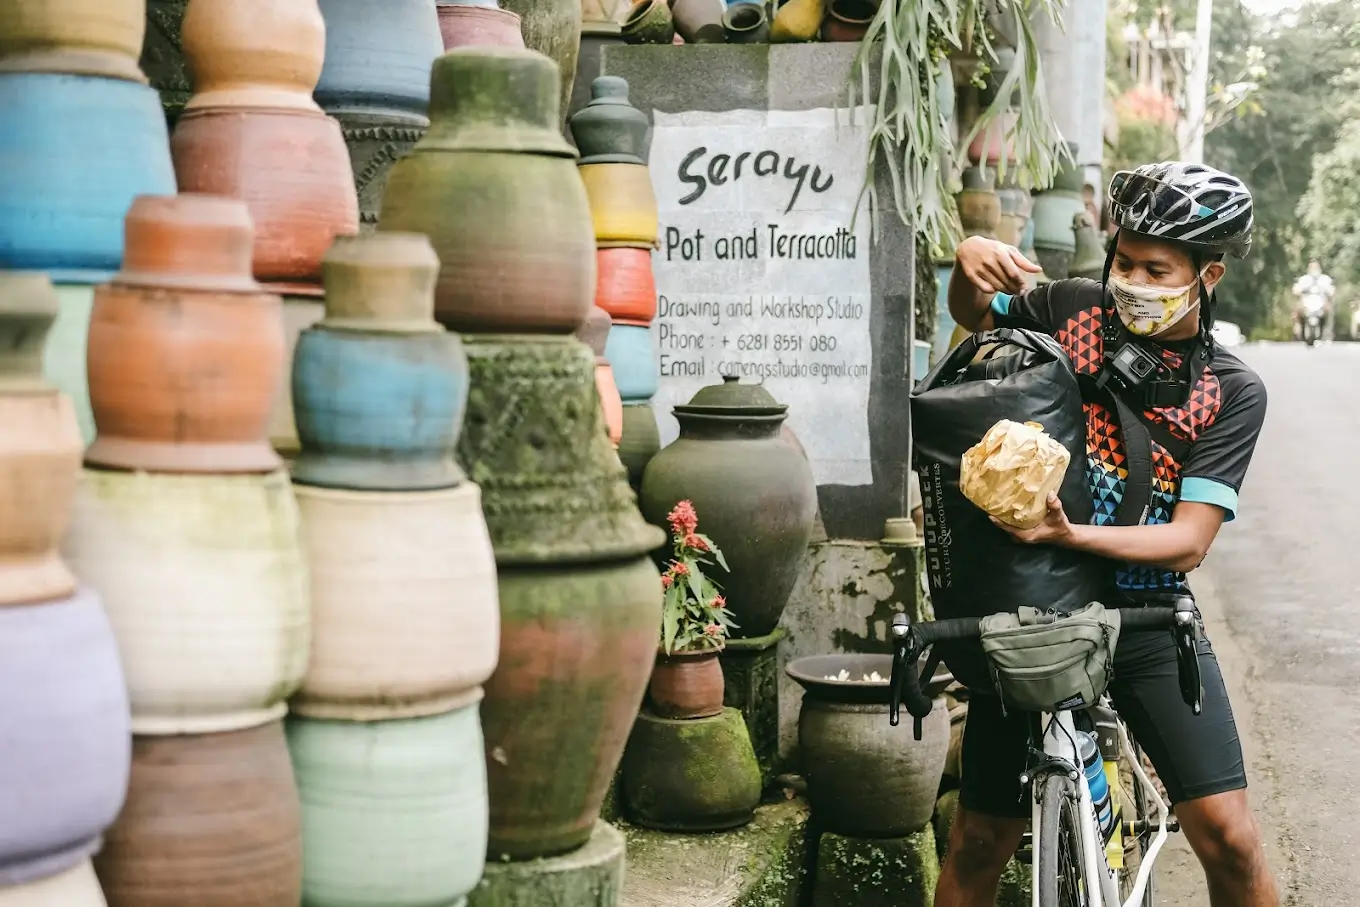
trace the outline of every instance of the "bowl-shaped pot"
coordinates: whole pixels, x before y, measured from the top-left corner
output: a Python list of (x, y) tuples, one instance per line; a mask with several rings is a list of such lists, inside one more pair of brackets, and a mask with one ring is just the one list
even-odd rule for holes
[(0, 73), (0, 160), (7, 162), (0, 169), (0, 268), (48, 271), (54, 282), (98, 283), (119, 268), (123, 253), (123, 218), (135, 197), (144, 194), (174, 194), (177, 185), (168, 153), (165, 118), (156, 92), (149, 87), (124, 80), (45, 73)]
[(318, 84), (326, 48), (326, 26), (316, 0), (236, 0), (229, 4), (190, 2), (184, 15), (181, 32), (184, 56), (191, 71), (194, 93), (185, 106), (186, 111), (219, 108), (259, 108), (319, 111), (311, 94)]
[(293, 478), (299, 483), (338, 488), (411, 491), (453, 487), (464, 477), (453, 457), (467, 401), (467, 361), (458, 335), (445, 332), (388, 334), (335, 330), (319, 325), (302, 332), (293, 358), (292, 402), (301, 450), (293, 465)]
[(400, 0), (375, 5), (367, 0), (320, 0), (320, 8), (325, 21), (325, 63), (312, 97), (329, 113), (359, 113), (423, 117), (428, 103), (430, 67), (443, 50), (434, 0)]
[(656, 316), (658, 299), (652, 264), (650, 246), (601, 248), (597, 252), (597, 279), (595, 305), (605, 310), (615, 319), (649, 322)]
[(18, 0), (6, 4), (0, 15), (0, 72), (51, 72), (106, 77), (145, 83), (146, 79), (138, 66), (145, 28), (145, 0), (110, 0), (96, 4), (75, 0)]
[(0, 606), (65, 598), (75, 590), (76, 579), (58, 554), (58, 548), (68, 529), (83, 445), (71, 400), (55, 388), (34, 390), (0, 394)]
[(13, 736), (0, 765), (0, 865), (0, 889), (57, 874), (81, 863), (98, 848), (103, 831), (113, 822), (122, 806), (128, 779), (131, 746), (129, 707), (114, 636), (98, 596), (86, 587), (67, 599), (35, 606), (0, 607), (0, 713)]
[(301, 548), (297, 508), (287, 474), (220, 476), (115, 472), (84, 470), (64, 551), (75, 572), (101, 593), (118, 641), (132, 702), (133, 730), (140, 734), (200, 734), (255, 726), (284, 715), (286, 698), (301, 684), (306, 665), (310, 629), (307, 575)]
[(613, 367), (615, 381), (622, 399), (626, 402), (646, 401), (654, 396), (659, 388), (659, 369), (655, 339), (650, 328), (636, 325), (615, 323), (610, 331), (605, 356)]
[(170, 144), (181, 189), (245, 200), (255, 225), (254, 270), (256, 279), (273, 283), (274, 291), (297, 292), (289, 284), (320, 294), (321, 260), (336, 236), (358, 233), (358, 201), (348, 153), (338, 122), (326, 115), (302, 110), (223, 109), (188, 110), (179, 118)]
[(651, 245), (658, 236), (658, 210), (649, 170), (645, 165), (618, 163), (583, 164), (579, 168), (589, 201), (595, 236), (600, 242), (621, 242)]
[(480, 687), (496, 667), (500, 625), (494, 556), (482, 514), (480, 490), (474, 483), (464, 483), (450, 490), (415, 492), (355, 492), (295, 485), (311, 577), (313, 633), (308, 673), (291, 707), (294, 714), (354, 721), (375, 721), (437, 714), (480, 700)]

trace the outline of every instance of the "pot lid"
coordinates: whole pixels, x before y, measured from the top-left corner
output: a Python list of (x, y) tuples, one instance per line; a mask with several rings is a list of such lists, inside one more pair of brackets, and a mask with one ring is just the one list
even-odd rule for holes
[(699, 390), (687, 404), (674, 407), (677, 413), (739, 414), (744, 415), (781, 415), (787, 412), (788, 406), (779, 403), (762, 384), (742, 384), (738, 375), (724, 375), (721, 384), (707, 386)]

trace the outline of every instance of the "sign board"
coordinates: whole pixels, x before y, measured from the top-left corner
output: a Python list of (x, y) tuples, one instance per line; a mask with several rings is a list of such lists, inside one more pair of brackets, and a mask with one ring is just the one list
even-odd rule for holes
[(660, 367), (660, 390), (652, 400), (665, 445), (679, 432), (670, 409), (726, 375), (764, 384), (777, 400), (789, 406), (789, 423), (808, 454), (818, 484), (867, 485), (872, 483), (868, 408), (873, 365), (871, 358), (870, 218), (866, 201), (855, 218), (865, 178), (867, 131), (872, 107), (852, 111), (825, 108), (801, 111), (741, 110), (668, 113), (655, 109), (650, 167), (660, 212), (660, 247), (652, 256), (660, 303), (653, 330)]

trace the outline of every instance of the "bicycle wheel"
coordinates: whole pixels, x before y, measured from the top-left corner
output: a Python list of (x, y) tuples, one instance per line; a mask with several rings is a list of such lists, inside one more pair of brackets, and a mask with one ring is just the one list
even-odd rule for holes
[(1033, 882), (1039, 886), (1039, 907), (1086, 907), (1089, 903), (1087, 881), (1084, 876), (1080, 825), (1082, 817), (1078, 808), (1076, 785), (1063, 775), (1048, 775), (1042, 789), (1038, 873)]

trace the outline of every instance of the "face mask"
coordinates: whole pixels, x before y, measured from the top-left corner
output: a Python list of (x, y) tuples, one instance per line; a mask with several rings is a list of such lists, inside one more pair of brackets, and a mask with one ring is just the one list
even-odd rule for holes
[(1154, 337), (1170, 329), (1184, 317), (1192, 306), (1191, 297), (1195, 282), (1180, 288), (1167, 288), (1130, 282), (1110, 274), (1108, 285), (1113, 297), (1118, 314), (1129, 331), (1138, 336)]

